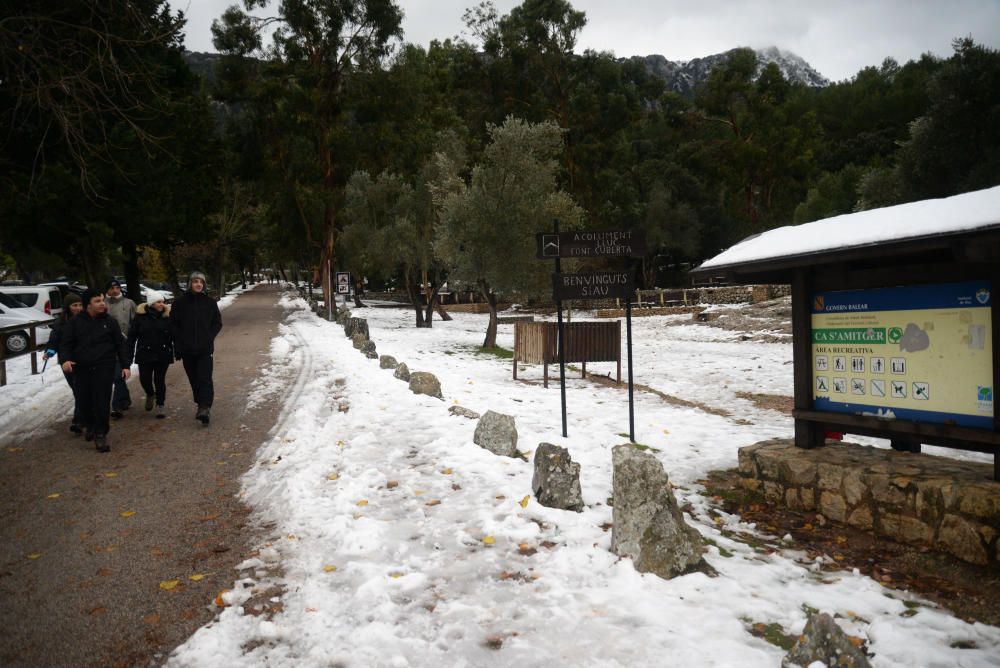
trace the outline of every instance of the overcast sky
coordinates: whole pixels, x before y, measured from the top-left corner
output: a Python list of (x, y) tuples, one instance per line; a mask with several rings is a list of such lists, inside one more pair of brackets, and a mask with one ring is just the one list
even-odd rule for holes
[[(618, 56), (660, 54), (671, 60), (686, 60), (721, 52), (737, 46), (764, 47), (773, 45), (803, 57), (822, 74), (832, 80), (848, 79), (865, 66), (877, 65), (890, 55), (902, 64), (927, 52), (946, 57), (950, 55), (952, 38), (971, 35), (977, 43), (1000, 49), (1000, 0), (574, 0), (573, 8), (586, 12), (588, 23), (579, 36), (579, 48), (612, 51)], [(399, 0), (404, 13), (405, 41), (426, 46), (431, 40), (452, 37), (463, 32), (462, 13), (479, 0)], [(192, 51), (212, 51), (210, 25), (235, 0), (170, 0), (174, 9), (183, 9), (189, 18), (186, 45)], [(494, 1), (502, 15), (521, 2), (514, 0)]]

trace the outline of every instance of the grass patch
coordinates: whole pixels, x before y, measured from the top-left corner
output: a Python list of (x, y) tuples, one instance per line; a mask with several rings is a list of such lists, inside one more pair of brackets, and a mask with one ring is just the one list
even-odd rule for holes
[(750, 633), (756, 637), (762, 638), (769, 643), (787, 651), (791, 650), (797, 641), (797, 637), (786, 634), (780, 624), (776, 623), (765, 624), (763, 623), (755, 623), (750, 626)]
[(949, 647), (956, 649), (978, 649), (978, 646), (975, 641), (971, 640), (956, 640), (951, 643)]
[(498, 346), (496, 347), (479, 347), (475, 349), (478, 354), (491, 355), (501, 359), (513, 359), (513, 351)]

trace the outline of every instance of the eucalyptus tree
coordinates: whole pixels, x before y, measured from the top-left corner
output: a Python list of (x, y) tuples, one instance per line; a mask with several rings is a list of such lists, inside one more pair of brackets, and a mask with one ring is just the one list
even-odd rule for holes
[[(296, 213), (304, 242), (315, 252), (326, 300), (331, 300), (329, 273), (335, 253), (339, 193), (354, 168), (338, 155), (338, 147), (344, 140), (345, 81), (354, 73), (378, 65), (401, 35), (402, 12), (393, 0), (280, 0), (273, 18), (255, 18), (248, 11), (269, 6), (268, 0), (244, 0), (243, 9), (232, 5), (212, 27), (215, 47), (226, 56), (233, 75), (226, 84), (253, 106), (269, 149), (270, 167), (277, 172)], [(263, 30), (274, 26), (273, 44), (264, 48)]]

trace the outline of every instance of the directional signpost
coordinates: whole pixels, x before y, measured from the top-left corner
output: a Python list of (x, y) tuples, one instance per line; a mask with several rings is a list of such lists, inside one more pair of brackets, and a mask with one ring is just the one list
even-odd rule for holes
[(559, 222), (555, 221), (554, 232), (536, 234), (536, 254), (539, 259), (554, 259), (553, 296), (557, 305), (558, 341), (562, 411), (562, 437), (568, 437), (565, 384), (565, 334), (562, 315), (562, 300), (589, 300), (615, 298), (625, 299), (626, 308), (627, 358), (629, 403), (630, 441), (635, 442), (631, 318), (631, 300), (635, 289), (632, 270), (619, 271), (615, 270), (584, 273), (561, 273), (561, 258), (641, 258), (646, 252), (644, 235), (639, 232), (615, 230), (601, 231), (559, 232)]

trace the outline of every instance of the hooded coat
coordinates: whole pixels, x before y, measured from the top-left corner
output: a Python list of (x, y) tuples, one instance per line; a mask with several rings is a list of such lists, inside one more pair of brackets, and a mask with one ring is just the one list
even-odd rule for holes
[(204, 355), (214, 353), (214, 340), (222, 328), (221, 314), (215, 300), (204, 292), (198, 293), (189, 290), (173, 302), (170, 320), (176, 357)]
[(143, 302), (136, 308), (136, 316), (133, 320), (129, 332), (127, 347), (129, 355), (138, 365), (162, 363), (173, 363), (175, 353), (173, 335), (170, 318), (171, 307), (167, 305), (162, 313)]

